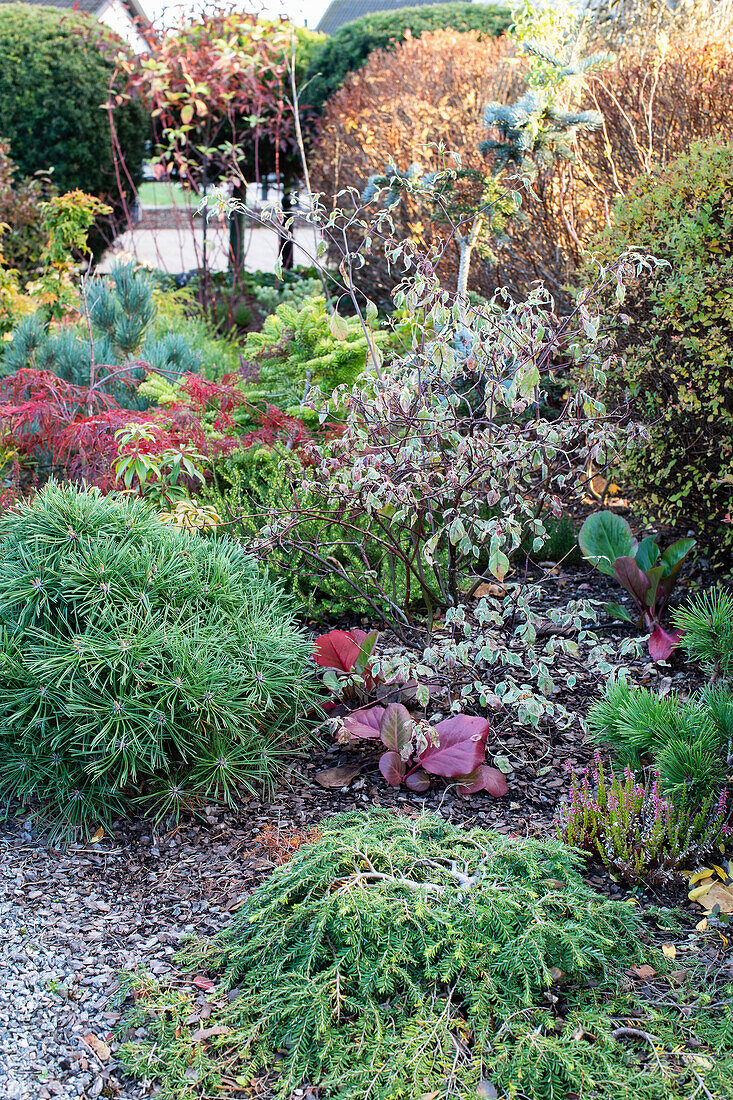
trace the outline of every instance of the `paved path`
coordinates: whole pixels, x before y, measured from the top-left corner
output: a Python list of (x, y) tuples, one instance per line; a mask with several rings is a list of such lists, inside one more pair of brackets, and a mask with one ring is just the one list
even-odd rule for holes
[[(177, 228), (148, 228), (141, 224), (122, 234), (104, 256), (97, 270), (106, 272), (116, 260), (134, 258), (137, 262), (172, 273), (188, 271), (198, 267), (202, 254), (202, 228), (183, 225)], [(249, 270), (273, 271), (277, 255), (277, 234), (272, 229), (249, 228), (245, 237), (245, 268)], [(211, 270), (225, 270), (228, 266), (228, 229), (209, 224), (207, 228), (209, 265)], [(295, 264), (311, 265), (314, 251), (313, 229), (307, 225), (296, 229), (296, 241), (301, 243), (307, 252), (296, 245)]]

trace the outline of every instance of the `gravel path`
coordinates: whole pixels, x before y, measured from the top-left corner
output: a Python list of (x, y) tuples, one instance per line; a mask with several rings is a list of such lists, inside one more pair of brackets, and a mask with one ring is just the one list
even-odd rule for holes
[(115, 1002), (117, 971), (144, 964), (157, 975), (171, 970), (171, 957), (188, 934), (217, 932), (269, 862), (251, 854), (252, 837), (265, 821), (256, 813), (240, 831), (212, 815), (203, 825), (190, 824), (167, 838), (156, 838), (145, 832), (77, 847), (64, 852), (41, 846), (21, 822), (0, 832), (0, 1098), (11, 1100), (71, 1100), (109, 1096), (122, 1100), (135, 1100), (153, 1094), (153, 1089), (119, 1078), (114, 1057), (113, 1029), (119, 1017)]

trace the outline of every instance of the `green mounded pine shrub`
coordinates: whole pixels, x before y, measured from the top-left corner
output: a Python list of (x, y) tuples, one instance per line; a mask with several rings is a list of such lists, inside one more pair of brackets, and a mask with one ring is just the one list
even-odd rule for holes
[(239, 784), (252, 790), (270, 782), (282, 754), (297, 741), (317, 693), (310, 669), (311, 646), (295, 626), (291, 604), (237, 544), (225, 537), (213, 539), (163, 526), (142, 500), (50, 484), (34, 499), (0, 518), (0, 622), (0, 796), (28, 809), (55, 834), (75, 835), (105, 824), (139, 800), (159, 817), (216, 797), (233, 803)]
[(675, 625), (683, 631), (681, 644), (691, 659), (699, 663), (715, 682), (722, 681), (729, 684), (733, 678), (733, 593), (720, 589), (695, 595), (687, 605), (678, 609), (674, 617)]
[[(224, 933), (185, 952), (184, 963), (219, 977), (203, 1039), (191, 996), (179, 982), (167, 991), (144, 975), (127, 976), (123, 986), (136, 997), (122, 1030), (146, 1027), (148, 1035), (124, 1044), (119, 1055), (126, 1069), (161, 1083), (161, 1097), (183, 1100), (221, 1094), (223, 1074), (241, 1087), (274, 1068), (273, 1093), (288, 1098), (296, 1087), (310, 1085), (325, 1100), (414, 1100), (419, 1097), (530, 1097), (534, 1100), (609, 1097), (619, 1100), (669, 1097), (666, 1081), (613, 1033), (631, 1006), (618, 1007), (615, 978), (625, 966), (644, 960), (663, 971), (664, 963), (646, 944), (640, 910), (632, 903), (609, 900), (584, 884), (576, 855), (558, 841), (512, 840), (480, 829), (463, 830), (431, 814), (413, 818), (377, 810), (332, 817), (316, 842), (303, 847), (252, 893)], [(676, 1028), (668, 1022), (658, 1045), (662, 1059), (691, 1024), (679, 1017)], [(554, 1011), (548, 992), (556, 981), (563, 1009)], [(711, 1090), (731, 1072), (723, 1067), (707, 1079)]]
[(674, 614), (674, 624), (683, 631), (680, 643), (693, 661), (698, 662), (710, 676), (710, 684), (686, 700), (673, 693), (661, 695), (642, 687), (632, 686), (621, 680), (610, 682), (604, 697), (589, 710), (586, 722), (591, 741), (609, 746), (614, 762), (637, 773), (651, 765), (658, 770), (665, 793), (678, 801), (701, 801), (730, 783), (733, 766), (733, 637), (733, 596), (723, 589), (696, 595)]
[(474, 30), (495, 38), (508, 29), (512, 17), (508, 8), (486, 4), (456, 3), (427, 4), (384, 11), (375, 11), (342, 26), (315, 49), (308, 68), (304, 99), (310, 105), (321, 110), (325, 101), (343, 84), (347, 75), (362, 66), (373, 51), (397, 46), (408, 31), (415, 38), (419, 38), (424, 32), (448, 28), (460, 32)]
[(592, 707), (586, 720), (591, 739), (598, 744), (607, 744), (616, 762), (638, 773), (646, 765), (651, 764), (658, 768), (665, 793), (676, 798), (702, 799), (719, 789), (729, 770), (728, 756), (733, 738), (733, 698), (728, 692), (709, 688), (685, 701), (673, 694), (665, 696), (618, 681), (609, 686), (605, 697)]
[(615, 212), (613, 227), (596, 243), (595, 252), (608, 259), (632, 247), (666, 262), (650, 277), (629, 288), (622, 308), (626, 323), (614, 323), (619, 344), (618, 366), (609, 373), (609, 395), (618, 407), (628, 407), (631, 417), (648, 425), (649, 441), (639, 441), (624, 462), (623, 477), (651, 518), (668, 523), (689, 525), (712, 553), (726, 555), (733, 544), (733, 526), (727, 521), (732, 502), (733, 454), (733, 144), (698, 143), (670, 165), (639, 178)]
[[(108, 102), (111, 79), (116, 69), (115, 55), (125, 44), (92, 16), (25, 4), (2, 4), (0, 10), (0, 131), (9, 144), (20, 174), (27, 177), (42, 169), (53, 169), (52, 182), (61, 192), (76, 189), (116, 200), (118, 195), (108, 114), (101, 107)], [(114, 123), (122, 157), (135, 184), (140, 181), (147, 130), (142, 106), (135, 102), (115, 108)]]

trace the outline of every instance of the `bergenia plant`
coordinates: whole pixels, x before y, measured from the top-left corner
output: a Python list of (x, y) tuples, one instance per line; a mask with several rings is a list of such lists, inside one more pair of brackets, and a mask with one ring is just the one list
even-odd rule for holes
[(357, 628), (346, 631), (333, 630), (316, 638), (314, 644), (314, 658), (317, 664), (326, 670), (323, 677), (324, 685), (340, 699), (350, 700), (363, 698), (377, 687), (377, 681), (371, 670), (371, 661), (378, 638), (378, 631), (374, 630), (368, 633)]
[(393, 703), (386, 707), (376, 706), (354, 712), (343, 720), (340, 740), (344, 741), (381, 740), (386, 748), (379, 761), (380, 772), (391, 786), (404, 785), (418, 793), (428, 790), (432, 775), (458, 781), (458, 793), (469, 794), (484, 790), (495, 796), (506, 795), (508, 787), (503, 773), (485, 763), (485, 747), (490, 727), (489, 722), (483, 718), (458, 714), (431, 726), (427, 721), (414, 719), (403, 704)]
[[(677, 645), (682, 635), (680, 630), (667, 631), (660, 624), (683, 563), (695, 546), (695, 539), (681, 539), (673, 543), (662, 553), (653, 535), (638, 542), (624, 518), (610, 511), (602, 511), (588, 517), (582, 527), (579, 536), (579, 544), (584, 557), (603, 573), (614, 577), (630, 596), (636, 608), (638, 627), (649, 633), (648, 648), (654, 662), (666, 660)], [(626, 608), (618, 604), (607, 604), (606, 608), (613, 616), (631, 622), (635, 620)]]

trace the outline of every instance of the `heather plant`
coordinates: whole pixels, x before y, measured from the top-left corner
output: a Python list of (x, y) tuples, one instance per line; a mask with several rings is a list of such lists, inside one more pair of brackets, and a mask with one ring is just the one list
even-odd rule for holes
[[(619, 969), (644, 960), (663, 970), (664, 961), (647, 947), (639, 908), (595, 893), (581, 878), (577, 856), (557, 840), (510, 839), (479, 829), (465, 830), (432, 815), (410, 817), (375, 810), (338, 816), (324, 824), (319, 838), (302, 845), (249, 896), (225, 932), (186, 950), (184, 964), (210, 973), (217, 984), (203, 1042), (187, 988), (162, 986), (144, 974), (124, 978), (124, 989), (135, 996), (124, 1026), (129, 1037), (119, 1054), (127, 1070), (160, 1083), (162, 1097), (189, 1100), (200, 1093), (219, 1095), (224, 1076), (244, 1087), (267, 1071), (274, 1095), (285, 1098), (307, 1085), (327, 1098), (373, 1096), (382, 1100), (437, 1094), (462, 1098), (509, 1094), (516, 1089), (539, 1100), (577, 1096), (585, 1100), (602, 1093), (629, 1100), (649, 1081), (643, 1063), (623, 1047), (612, 1006)], [(558, 1029), (554, 997), (560, 980), (569, 1018)]]
[(0, 586), (1, 644), (0, 791), (7, 810), (20, 807), (54, 835), (81, 836), (140, 805), (157, 820), (217, 798), (234, 805), (240, 787), (260, 791), (276, 774), (280, 757), (304, 731), (306, 717), (317, 696), (309, 643), (295, 626), (291, 605), (239, 545), (224, 537), (213, 540), (160, 523), (147, 504), (138, 499), (50, 484), (33, 499), (0, 518), (0, 543), (4, 564)]
[(728, 838), (732, 831), (727, 825), (728, 805), (726, 790), (697, 798), (684, 791), (682, 797), (672, 799), (664, 794), (659, 773), (652, 770), (644, 780), (638, 781), (628, 766), (622, 779), (612, 770), (607, 774), (597, 752), (593, 766), (579, 782), (569, 763), (566, 768), (571, 775), (570, 801), (558, 813), (558, 831), (566, 843), (601, 861), (609, 871), (629, 883), (648, 882), (663, 882), (680, 874), (683, 869), (701, 862), (722, 841)]

